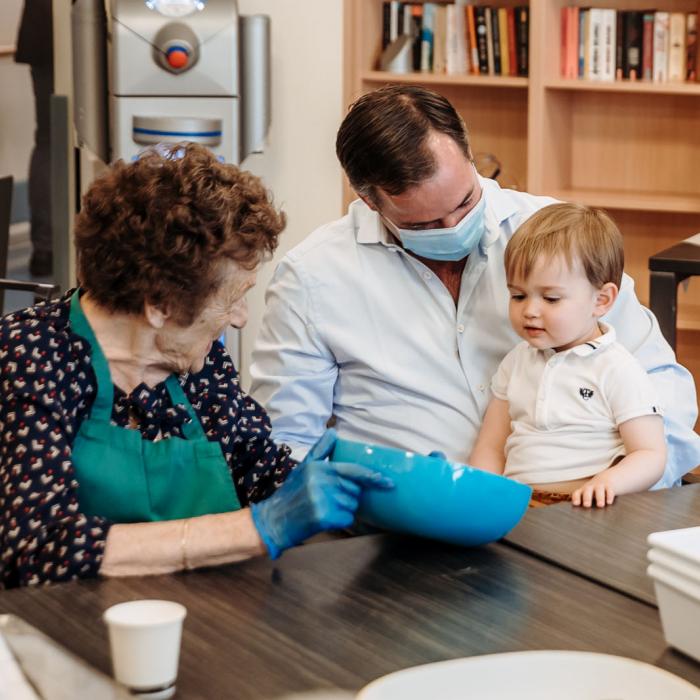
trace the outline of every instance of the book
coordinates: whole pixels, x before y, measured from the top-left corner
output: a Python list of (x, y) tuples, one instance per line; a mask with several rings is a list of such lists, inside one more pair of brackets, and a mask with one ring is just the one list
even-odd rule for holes
[(630, 10), (625, 13), (623, 64), (623, 77), (632, 80), (637, 80), (641, 78), (642, 58), (643, 14), (641, 11)]
[(502, 7), (498, 8), (499, 30), (501, 65), (501, 75), (509, 75), (510, 58), (509, 57), (508, 26), (508, 21), (506, 8)]
[(464, 25), (465, 15), (462, 8), (456, 5), (446, 5), (446, 70), (447, 74), (466, 74), (467, 66), (465, 26)]
[(654, 12), (645, 12), (643, 16), (642, 59), (642, 79), (646, 81), (651, 81), (653, 76), (653, 42)]
[(603, 22), (603, 10), (599, 8), (590, 8), (588, 16), (587, 52), (588, 60), (586, 66), (585, 78), (589, 80), (599, 80), (602, 78)]
[(495, 75), (502, 75), (501, 52), (501, 45), (499, 27), (499, 13), (498, 8), (490, 8), (491, 20), (492, 42), (494, 65), (494, 71)]
[(617, 11), (616, 22), (616, 61), (615, 74), (616, 80), (622, 80), (624, 76), (624, 62), (623, 58), (624, 48), (624, 30), (625, 20), (624, 15), (627, 13), (624, 11)]
[(411, 32), (414, 38), (413, 51), (413, 70), (417, 72), (421, 70), (422, 31), (422, 27), (423, 5), (416, 3), (411, 6), (411, 17), (412, 21)]
[(486, 34), (487, 48), (487, 55), (488, 75), (496, 75), (495, 67), (493, 37), (492, 16), (491, 8), (486, 7), (485, 10)]
[(588, 65), (589, 61), (588, 42), (588, 38), (590, 23), (590, 9), (586, 8), (580, 8), (579, 38), (579, 78), (587, 78), (590, 69)]
[(579, 44), (579, 32), (580, 28), (579, 7), (570, 7), (570, 19), (568, 29), (569, 33), (567, 57), (569, 65), (569, 77), (575, 79), (579, 77), (578, 68)]
[(388, 46), (391, 40), (390, 35), (391, 13), (391, 3), (387, 0), (382, 3), (382, 52)]
[(477, 42), (476, 29), (475, 9), (473, 5), (467, 5), (465, 9), (466, 13), (469, 53), (469, 72), (472, 74), (479, 74), (479, 69), (478, 44)]
[(423, 17), (421, 33), (421, 59), (420, 68), (421, 72), (432, 72), (433, 68), (434, 25), (435, 21), (435, 3), (425, 3), (423, 6)]
[(526, 6), (515, 7), (515, 23), (516, 45), (516, 71), (518, 76), (528, 76), (529, 40), (529, 8)]
[(654, 16), (653, 60), (653, 82), (666, 82), (668, 77), (669, 28), (670, 17), (668, 12), (661, 12), (657, 11)]
[(696, 73), (697, 55), (697, 13), (692, 12), (687, 14), (686, 19), (686, 80), (692, 81), (696, 80), (697, 72)]
[(669, 31), (668, 82), (679, 82), (685, 80), (686, 66), (686, 50), (685, 43), (686, 21), (684, 13), (678, 12), (670, 13)]
[(434, 30), (433, 45), (433, 73), (438, 74), (445, 74), (447, 69), (447, 9), (445, 5), (435, 4)]
[(602, 36), (601, 80), (611, 82), (615, 80), (616, 57), (616, 11), (612, 9), (603, 9)]
[(570, 16), (569, 7), (562, 7), (560, 10), (560, 75), (564, 78), (570, 78), (569, 69), (568, 54), (570, 35), (569, 26)]
[(486, 16), (486, 7), (482, 6), (475, 6), (475, 18), (477, 46), (477, 50), (479, 73), (483, 75), (488, 74), (488, 58), (487, 39)]
[(389, 43), (395, 41), (399, 36), (399, 14), (401, 3), (396, 0), (390, 0), (390, 12), (389, 35)]

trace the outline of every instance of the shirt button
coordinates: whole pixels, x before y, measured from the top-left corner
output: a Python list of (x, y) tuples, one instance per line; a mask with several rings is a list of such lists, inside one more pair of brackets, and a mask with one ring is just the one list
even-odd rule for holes
[(459, 324), (457, 327), (457, 330), (460, 334), (464, 332), (465, 328), (463, 324)]
[(432, 274), (429, 272), (425, 271), (424, 273), (423, 271), (423, 277), (425, 280), (429, 280), (432, 278)]
[(479, 390), (483, 393), (485, 391), (485, 387), (483, 384), (478, 386)]

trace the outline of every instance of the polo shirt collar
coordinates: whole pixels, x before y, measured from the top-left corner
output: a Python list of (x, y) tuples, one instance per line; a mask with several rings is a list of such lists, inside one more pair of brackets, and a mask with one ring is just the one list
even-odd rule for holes
[[(478, 176), (485, 198), (486, 208), (487, 230), (480, 244), (483, 249), (487, 248), (499, 238), (500, 232), (498, 227), (506, 220), (518, 211), (517, 204), (504, 192), (496, 181)], [(350, 203), (349, 214), (356, 233), (356, 239), (359, 244), (381, 244), (387, 246), (397, 246), (396, 242), (384, 225), (378, 213), (368, 207), (360, 198)], [(497, 223), (495, 227), (487, 225), (489, 221)]]
[(558, 353), (553, 349), (549, 348), (541, 351), (548, 361), (553, 355), (564, 356), (571, 354), (581, 357), (585, 357), (589, 356), (601, 348), (608, 346), (616, 341), (616, 336), (615, 329), (610, 325), (603, 322), (599, 321), (599, 325), (604, 334), (593, 340), (579, 345), (562, 352)]

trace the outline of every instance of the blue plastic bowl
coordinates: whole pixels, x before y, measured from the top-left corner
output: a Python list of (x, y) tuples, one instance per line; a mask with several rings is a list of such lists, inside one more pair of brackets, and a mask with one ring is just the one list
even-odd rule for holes
[(444, 460), (394, 448), (338, 439), (331, 460), (355, 463), (370, 467), (392, 479), (396, 487), (392, 490), (364, 489), (357, 515), (359, 519), (378, 528), (412, 534), (465, 546), (482, 545), (502, 538), (515, 526), (526, 512), (532, 489), (528, 486), (498, 475)]

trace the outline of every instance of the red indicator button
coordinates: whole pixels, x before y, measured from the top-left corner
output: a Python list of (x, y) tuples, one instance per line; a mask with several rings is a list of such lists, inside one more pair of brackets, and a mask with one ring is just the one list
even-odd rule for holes
[(178, 47), (173, 47), (168, 50), (166, 56), (169, 65), (175, 69), (183, 69), (187, 64), (189, 59), (189, 55), (186, 49)]

